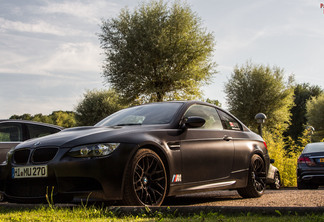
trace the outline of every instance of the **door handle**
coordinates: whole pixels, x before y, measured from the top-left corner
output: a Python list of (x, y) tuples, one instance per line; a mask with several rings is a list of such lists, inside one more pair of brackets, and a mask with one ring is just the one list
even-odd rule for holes
[(226, 134), (223, 138), (223, 140), (228, 141), (232, 140), (233, 138), (227, 135)]

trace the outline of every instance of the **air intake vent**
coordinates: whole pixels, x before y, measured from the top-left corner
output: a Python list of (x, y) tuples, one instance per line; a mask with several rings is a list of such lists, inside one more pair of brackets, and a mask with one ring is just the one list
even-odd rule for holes
[(30, 151), (29, 149), (24, 149), (22, 150), (16, 150), (13, 156), (13, 161), (18, 164), (26, 164), (28, 162)]
[(39, 148), (41, 149), (36, 149), (33, 153), (32, 158), (32, 162), (35, 163), (43, 163), (51, 161), (55, 156), (58, 151), (58, 148)]

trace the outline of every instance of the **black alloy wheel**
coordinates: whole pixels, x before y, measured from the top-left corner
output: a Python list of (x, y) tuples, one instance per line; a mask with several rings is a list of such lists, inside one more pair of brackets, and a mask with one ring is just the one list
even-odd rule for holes
[(238, 192), (242, 197), (247, 198), (251, 198), (260, 197), (264, 192), (266, 185), (266, 178), (265, 165), (263, 160), (259, 155), (255, 154), (254, 154), (251, 159), (251, 160), (248, 179), (248, 183), (246, 187), (238, 189)]
[(165, 198), (167, 189), (167, 176), (165, 168), (163, 162), (159, 156), (153, 151), (148, 149), (140, 149), (135, 155), (131, 164), (126, 174), (126, 181), (124, 193), (124, 203), (127, 205), (135, 205), (156, 206), (160, 206)]

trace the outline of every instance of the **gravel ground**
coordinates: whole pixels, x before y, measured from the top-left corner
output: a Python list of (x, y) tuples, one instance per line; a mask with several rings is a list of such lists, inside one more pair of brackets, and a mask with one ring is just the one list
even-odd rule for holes
[[(307, 208), (308, 207), (324, 207), (324, 188), (320, 188), (319, 190), (298, 190), (295, 188), (284, 188), (279, 190), (266, 190), (263, 196), (256, 198), (244, 199), (235, 191), (217, 191), (202, 193), (186, 195), (179, 196), (167, 199), (162, 206), (178, 207), (180, 206), (187, 207), (185, 206), (212, 207), (214, 206), (219, 207), (227, 206), (232, 207), (290, 207), (296, 208), (301, 207)], [(18, 208), (24, 206), (32, 207), (35, 204), (19, 204), (3, 202), (0, 202), (0, 207), (3, 206)], [(74, 204), (63, 204), (60, 206), (75, 206), (75, 202)]]
[(288, 189), (284, 188), (279, 190), (266, 190), (263, 196), (256, 198), (244, 199), (238, 195), (237, 191), (217, 191), (205, 193), (179, 196), (166, 201), (164, 205), (175, 206), (229, 206), (252, 207), (324, 207), (324, 189), (322, 188), (318, 190), (299, 190), (292, 188)]

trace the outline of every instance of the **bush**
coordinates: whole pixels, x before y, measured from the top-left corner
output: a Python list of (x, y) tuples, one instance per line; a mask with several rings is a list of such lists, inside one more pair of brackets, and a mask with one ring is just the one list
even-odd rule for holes
[[(290, 187), (297, 186), (297, 178), (296, 174), (297, 166), (297, 160), (306, 144), (311, 143), (311, 136), (309, 132), (305, 130), (302, 136), (298, 138), (297, 142), (293, 140), (289, 137), (286, 138), (279, 134), (264, 132), (264, 139), (267, 144), (270, 158), (275, 160), (275, 163), (273, 165), (277, 167), (280, 173), (282, 184), (282, 186)], [(289, 147), (290, 152), (287, 151), (285, 147)]]

